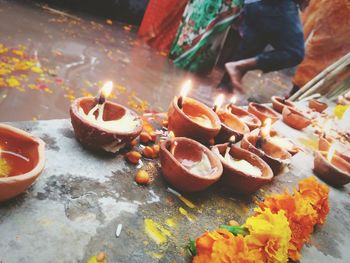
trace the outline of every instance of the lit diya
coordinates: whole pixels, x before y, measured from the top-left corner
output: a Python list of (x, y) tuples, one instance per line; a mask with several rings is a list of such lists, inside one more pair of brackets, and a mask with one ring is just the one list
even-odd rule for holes
[(223, 179), (230, 187), (234, 192), (242, 194), (250, 194), (256, 191), (264, 185), (272, 181), (273, 173), (270, 167), (259, 157), (255, 154), (231, 144), (232, 143), (223, 144), (214, 146), (212, 150), (220, 159), (223, 165)]
[[(323, 133), (319, 138), (318, 146), (318, 150), (324, 152), (328, 152), (333, 144), (337, 142), (336, 141), (330, 137), (327, 136), (326, 133)], [(336, 149), (335, 154), (339, 156), (345, 160), (350, 163), (350, 149), (348, 145), (337, 143), (336, 145)]]
[(133, 111), (119, 104), (106, 100), (112, 90), (113, 85), (112, 82), (107, 82), (101, 90), (98, 97), (84, 97), (76, 99), (71, 105), (70, 110), (71, 121), (73, 126), (76, 137), (81, 144), (87, 148), (95, 150), (102, 150), (102, 151), (115, 153), (123, 148), (141, 133), (143, 125), (141, 118)]
[(177, 136), (181, 137), (187, 137), (201, 142), (206, 143), (211, 139), (215, 137), (219, 132), (221, 127), (221, 123), (219, 118), (214, 111), (202, 103), (194, 99), (187, 97), (186, 96), (189, 91), (191, 87), (191, 81), (187, 81), (184, 85), (180, 96), (174, 98), (170, 104), (168, 112), (168, 127), (169, 131), (173, 131)]
[(283, 109), (282, 113), (283, 117), (283, 122), (287, 124), (289, 126), (295, 129), (300, 130), (301, 130), (307, 127), (311, 124), (311, 119), (310, 119), (304, 114), (298, 110), (294, 108), (287, 106), (286, 105)]
[(250, 131), (251, 131), (260, 127), (261, 127), (262, 124), (259, 118), (258, 118), (253, 114), (252, 114), (245, 110), (235, 105), (236, 99), (236, 98), (237, 97), (233, 96), (230, 101), (230, 103), (225, 106), (225, 110), (231, 113), (236, 116), (249, 127)]
[(320, 113), (321, 113), (328, 108), (328, 105), (326, 103), (313, 99), (311, 99), (308, 104), (309, 108)]
[(336, 145), (334, 144), (329, 148), (328, 152), (322, 151), (317, 151), (315, 154), (314, 165), (314, 169), (317, 175), (322, 179), (332, 185), (339, 187), (349, 183), (350, 181), (350, 162), (342, 157), (336, 153)]
[(282, 113), (284, 106), (288, 106), (293, 108), (295, 107), (294, 103), (284, 98), (276, 96), (272, 96), (271, 98), (273, 109), (279, 113)]
[(272, 123), (276, 122), (279, 118), (279, 114), (272, 109), (267, 106), (260, 104), (251, 102), (248, 106), (248, 111), (253, 114), (258, 118), (259, 118), (262, 123), (267, 119), (271, 119)]
[(275, 145), (288, 151), (291, 155), (295, 155), (297, 153), (301, 150), (301, 148), (295, 145), (295, 143), (291, 140), (287, 138), (280, 135), (277, 131), (271, 129), (270, 134), (268, 139), (270, 143), (275, 144)]
[(0, 124), (0, 202), (13, 198), (26, 190), (36, 179), (41, 173), (44, 167), (45, 159), (45, 144), (41, 139), (37, 138), (22, 130), (4, 124)]
[(160, 158), (162, 173), (165, 179), (176, 188), (183, 191), (190, 192), (201, 191), (218, 181), (222, 174), (223, 168), (219, 158), (207, 148), (203, 145), (194, 140), (182, 137), (177, 137), (164, 141), (161, 145), (160, 154)]
[(234, 142), (238, 142), (242, 139), (244, 134), (249, 133), (249, 129), (247, 125), (236, 116), (231, 113), (230, 112), (225, 110), (221, 110), (220, 107), (222, 104), (224, 99), (223, 95), (219, 95), (216, 100), (214, 106), (213, 110), (215, 111), (219, 118), (221, 122), (221, 128), (219, 133), (215, 138), (215, 142), (218, 143), (223, 143), (227, 142), (231, 139), (234, 138)]
[(255, 154), (264, 160), (271, 168), (274, 174), (278, 174), (282, 169), (286, 165), (290, 164), (291, 154), (285, 149), (281, 147), (281, 146), (270, 141), (271, 120), (267, 119), (264, 124), (260, 131), (253, 132), (244, 136), (241, 142), (241, 147)]

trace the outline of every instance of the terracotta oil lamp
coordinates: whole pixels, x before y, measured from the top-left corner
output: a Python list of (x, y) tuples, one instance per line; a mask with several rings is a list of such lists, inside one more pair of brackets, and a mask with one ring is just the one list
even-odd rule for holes
[(163, 142), (160, 149), (160, 158), (162, 173), (166, 180), (177, 189), (187, 192), (194, 192), (203, 190), (218, 181), (222, 174), (223, 168), (219, 158), (207, 148), (203, 145), (194, 140), (183, 137), (174, 137), (176, 138), (169, 139)]
[(0, 202), (8, 200), (16, 196), (25, 191), (29, 188), (41, 173), (43, 171), (45, 160), (45, 144), (41, 139), (37, 138), (22, 130), (4, 124), (0, 124)]
[[(328, 137), (324, 132), (319, 138), (318, 146), (318, 150), (322, 152), (328, 152), (333, 144), (336, 143), (335, 140), (330, 137)], [(344, 146), (346, 145), (341, 145), (341, 146), (337, 144), (335, 154), (339, 156), (345, 160), (350, 163), (350, 156), (349, 147)]]
[(275, 175), (279, 173), (286, 165), (290, 164), (291, 154), (285, 149), (274, 143), (269, 140), (270, 128), (271, 122), (268, 118), (263, 127), (259, 131), (253, 132), (244, 136), (241, 142), (241, 147), (257, 155), (265, 161), (271, 168)]
[(231, 98), (231, 102), (225, 106), (225, 110), (231, 113), (236, 116), (249, 127), (250, 131), (251, 131), (260, 127), (261, 127), (262, 124), (259, 118), (258, 118), (253, 114), (252, 114), (245, 110), (235, 105), (236, 99), (235, 95)]
[(313, 99), (311, 99), (308, 104), (309, 108), (320, 113), (321, 113), (328, 108), (328, 105), (327, 104), (317, 100)]
[(272, 96), (271, 99), (273, 107), (273, 109), (279, 113), (282, 113), (284, 106), (288, 106), (294, 108), (296, 108), (295, 107), (294, 103), (288, 100), (281, 97), (276, 96)]
[(269, 139), (268, 137), (269, 142), (274, 144), (281, 148), (282, 148), (288, 151), (292, 156), (298, 153), (301, 149), (297, 146), (295, 145), (293, 141), (285, 137), (280, 135), (277, 131), (273, 130), (270, 131)]
[(225, 110), (222, 110), (221, 107), (224, 101), (224, 96), (225, 95), (221, 94), (216, 98), (213, 109), (215, 111), (221, 122), (221, 128), (219, 133), (215, 138), (215, 142), (218, 143), (223, 143), (227, 142), (233, 139), (235, 143), (236, 142), (240, 141), (243, 137), (244, 134), (249, 132), (250, 131), (247, 125), (243, 122), (237, 117), (231, 113)]
[(223, 144), (214, 146), (212, 150), (220, 159), (223, 165), (224, 172), (223, 173), (223, 178), (226, 184), (235, 192), (241, 194), (250, 194), (256, 191), (264, 185), (272, 181), (273, 177), (273, 173), (271, 169), (268, 164), (255, 154), (231, 144), (232, 143)]
[(187, 97), (186, 96), (191, 86), (191, 82), (187, 81), (184, 85), (180, 96), (174, 98), (170, 104), (168, 112), (168, 127), (169, 131), (173, 131), (176, 136), (183, 137), (187, 137), (201, 142), (206, 143), (211, 139), (215, 137), (219, 132), (221, 127), (221, 123), (219, 118), (214, 111), (202, 103), (194, 99)]
[(106, 100), (112, 89), (112, 82), (107, 82), (102, 89), (98, 98), (88, 97), (77, 98), (71, 105), (70, 110), (71, 121), (76, 137), (81, 144), (88, 149), (107, 152), (116, 153), (134, 139), (141, 133), (143, 126), (141, 118), (133, 111), (119, 104)]
[(285, 106), (282, 112), (283, 118), (283, 122), (287, 124), (289, 126), (295, 129), (300, 130), (301, 130), (307, 127), (311, 124), (311, 120), (301, 112), (294, 108), (288, 107), (290, 106)]
[(349, 183), (350, 181), (350, 161), (346, 160), (336, 153), (336, 148), (334, 143), (329, 149), (328, 152), (322, 151), (318, 151), (315, 153), (314, 164), (314, 169), (317, 175), (325, 181), (332, 185), (337, 186), (335, 187), (340, 187)]
[(251, 102), (248, 106), (248, 111), (258, 117), (263, 124), (266, 119), (271, 119), (272, 123), (276, 122), (279, 118), (279, 114), (272, 109), (267, 106), (260, 104)]
[(235, 138), (234, 142), (237, 142), (241, 140), (245, 134), (250, 132), (249, 127), (242, 121), (237, 117), (229, 112), (221, 110), (216, 112), (218, 116), (221, 121), (221, 129), (218, 135), (216, 136), (215, 141), (217, 143), (224, 143), (229, 141), (232, 136)]

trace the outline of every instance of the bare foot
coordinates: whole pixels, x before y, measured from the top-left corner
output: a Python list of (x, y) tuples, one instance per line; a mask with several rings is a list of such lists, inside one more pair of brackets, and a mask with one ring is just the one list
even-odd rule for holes
[(245, 90), (242, 84), (242, 79), (246, 72), (240, 70), (239, 65), (237, 62), (230, 62), (225, 64), (226, 71), (227, 71), (230, 77), (233, 87), (238, 89), (240, 92), (245, 93)]

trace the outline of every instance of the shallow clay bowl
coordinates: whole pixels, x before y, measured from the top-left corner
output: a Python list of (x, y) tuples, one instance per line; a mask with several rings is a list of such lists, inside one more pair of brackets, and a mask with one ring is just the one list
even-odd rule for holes
[(220, 159), (223, 165), (224, 170), (223, 174), (223, 178), (226, 184), (228, 184), (233, 191), (237, 193), (244, 194), (250, 194), (257, 191), (260, 188), (271, 181), (273, 177), (273, 173), (271, 169), (268, 164), (255, 154), (234, 145), (232, 145), (229, 153), (234, 159), (241, 160), (245, 160), (250, 163), (254, 166), (258, 167), (262, 173), (262, 177), (255, 177), (238, 170), (230, 165), (224, 158), (225, 153), (227, 148), (227, 144), (213, 146), (212, 150)]
[(283, 138), (283, 139), (288, 141), (289, 142), (293, 145), (293, 147), (289, 149), (285, 149), (293, 156), (298, 153), (301, 149), (297, 146), (295, 145), (293, 141), (287, 138), (282, 136), (275, 130), (271, 130), (270, 133), (270, 138), (275, 137), (275, 136)]
[(108, 148), (120, 147), (121, 148), (133, 140), (141, 133), (143, 126), (141, 118), (134, 112), (121, 105), (110, 101), (106, 101), (104, 110), (103, 119), (105, 121), (117, 120), (123, 117), (127, 111), (140, 123), (132, 131), (128, 132), (113, 131), (100, 127), (85, 120), (79, 113), (79, 108), (82, 108), (86, 114), (97, 104), (96, 100), (92, 97), (77, 98), (71, 105), (70, 112), (71, 120), (75, 135), (79, 142), (88, 149), (100, 151), (107, 151), (116, 152), (113, 150)]
[[(12, 198), (20, 194), (30, 187), (41, 173), (44, 167), (45, 159), (45, 144), (41, 139), (37, 138), (22, 130), (4, 124), (0, 124), (0, 146), (2, 150), (1, 157), (6, 161), (9, 168), (9, 173), (7, 177), (0, 177), (0, 202), (2, 202)], [(27, 159), (25, 160), (9, 153), (19, 154)]]
[[(162, 173), (166, 180), (177, 189), (187, 192), (197, 192), (205, 189), (219, 180), (223, 172), (223, 168), (219, 158), (206, 147), (194, 140), (182, 137), (177, 137), (164, 141), (161, 145), (160, 154), (160, 158)], [(186, 167), (181, 164), (182, 160), (197, 162), (201, 160), (203, 153), (207, 155), (213, 169), (211, 173), (209, 174), (198, 175), (190, 172)]]
[(264, 105), (256, 103), (251, 102), (248, 106), (248, 111), (253, 114), (258, 118), (259, 118), (263, 124), (266, 119), (270, 118), (272, 123), (276, 122), (279, 118), (279, 114), (272, 109)]
[[(182, 108), (179, 107), (178, 102), (178, 97), (175, 97), (170, 104), (168, 112), (168, 129), (174, 132), (175, 136), (180, 137), (185, 137), (193, 139), (201, 142), (206, 143), (213, 138), (219, 133), (221, 126), (220, 120), (214, 111), (202, 103), (196, 100), (186, 97), (183, 101)], [(205, 116), (209, 119), (211, 123), (211, 127), (204, 126), (192, 120), (189, 116)]]
[[(320, 136), (319, 139), (318, 147), (319, 151), (326, 152), (328, 152), (333, 142), (334, 141), (330, 138), (324, 137), (325, 136)], [(345, 149), (345, 154), (343, 150), (342, 152), (337, 151), (334, 153), (339, 156), (345, 160), (350, 163), (350, 158), (349, 151), (346, 151)]]
[(311, 124), (311, 120), (304, 115), (304, 114), (297, 110), (293, 108), (286, 106), (285, 106), (282, 112), (283, 117), (283, 121), (289, 126), (295, 129), (300, 130), (301, 130), (307, 127)]
[(314, 164), (314, 169), (317, 175), (322, 179), (328, 183), (337, 187), (339, 187), (349, 183), (350, 181), (350, 163), (339, 156), (338, 155), (334, 155), (331, 163), (327, 160), (326, 155), (327, 157), (327, 152), (316, 151), (315, 155)]
[(215, 142), (218, 143), (222, 143), (229, 142), (232, 137), (233, 135), (235, 139), (231, 142), (236, 142), (240, 141), (243, 137), (243, 135), (250, 132), (248, 126), (237, 117), (229, 112), (225, 111), (218, 111), (217, 114), (219, 118), (221, 121), (221, 128), (219, 133), (215, 138)]
[(246, 134), (243, 138), (241, 142), (241, 147), (255, 154), (264, 160), (271, 168), (274, 174), (276, 175), (282, 170), (284, 166), (290, 164), (291, 154), (286, 150), (268, 141), (262, 142), (262, 148), (258, 148), (256, 147), (259, 137), (258, 135), (254, 134)]
[(250, 130), (251, 131), (260, 127), (261, 127), (262, 124), (259, 118), (258, 118), (253, 114), (252, 114), (245, 110), (232, 104), (228, 104), (227, 106), (226, 104), (226, 110), (230, 112), (236, 116), (248, 126)]
[(328, 107), (328, 105), (327, 104), (317, 100), (313, 99), (311, 101), (310, 99), (308, 106), (309, 104), (309, 108), (320, 113), (327, 109)]
[(273, 107), (274, 110), (280, 113), (282, 113), (284, 106), (288, 106), (294, 108), (295, 108), (295, 106), (292, 102), (281, 97), (276, 96), (272, 96), (271, 99)]

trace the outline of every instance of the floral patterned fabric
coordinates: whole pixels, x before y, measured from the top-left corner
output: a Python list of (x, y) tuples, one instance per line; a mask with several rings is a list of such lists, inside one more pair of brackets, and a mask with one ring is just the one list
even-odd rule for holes
[(196, 72), (204, 72), (210, 70), (213, 66), (216, 60), (221, 47), (220, 43), (220, 38), (240, 14), (243, 3), (243, 0), (190, 0), (187, 5), (182, 20), (172, 47), (170, 55), (173, 60), (175, 65), (181, 68)]

